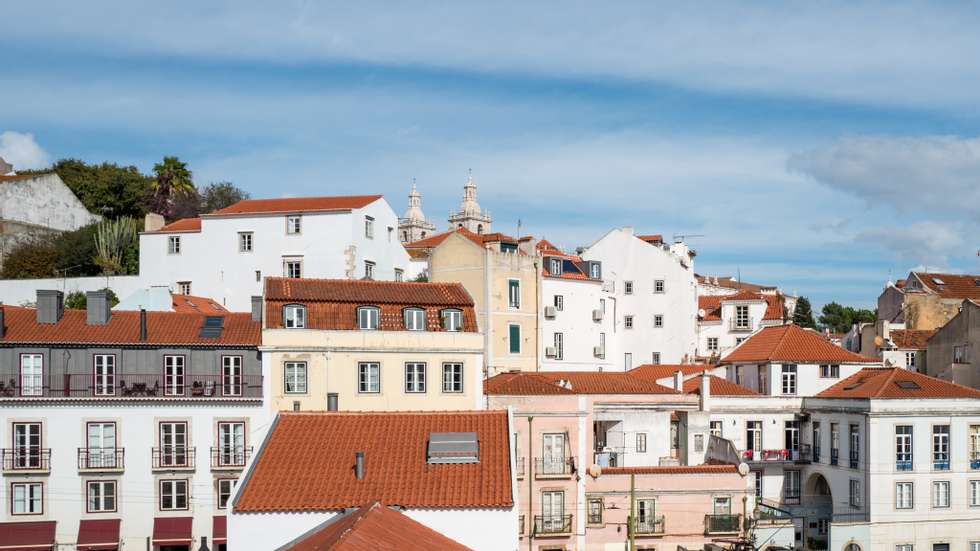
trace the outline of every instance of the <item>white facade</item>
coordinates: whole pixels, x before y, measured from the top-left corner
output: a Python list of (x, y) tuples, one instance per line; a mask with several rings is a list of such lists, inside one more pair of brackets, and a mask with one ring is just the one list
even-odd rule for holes
[(720, 304), (719, 308), (714, 308), (715, 300), (699, 298), (698, 325), (698, 342), (697, 355), (703, 357), (723, 355), (762, 327), (783, 324), (783, 319), (767, 319), (768, 301), (761, 296), (739, 298), (719, 299)]
[(538, 345), (542, 347), (540, 369), (548, 371), (606, 371), (623, 369), (617, 349), (617, 337), (615, 321), (611, 311), (610, 293), (604, 291), (601, 281), (593, 281), (555, 278), (546, 276), (541, 279), (541, 291), (543, 308), (541, 326), (543, 331)]
[[(302, 277), (359, 279), (368, 276), (381, 280), (394, 280), (398, 269), (404, 276), (410, 260), (397, 236), (398, 219), (386, 201), (380, 198), (362, 208), (340, 211), (258, 213), (202, 216), (200, 230), (177, 232), (158, 231), (142, 233), (140, 237), (140, 277), (143, 287), (165, 285), (177, 292), (189, 290), (189, 294), (210, 297), (233, 312), (249, 310), (251, 296), (262, 294), (262, 277), (287, 275), (287, 263), (298, 267)], [(300, 232), (287, 232), (287, 216), (300, 215)], [(249, 250), (243, 250), (241, 234), (251, 234)], [(173, 252), (172, 239), (179, 239), (179, 252)]]
[[(603, 283), (609, 291), (606, 316), (612, 316), (617, 340), (618, 358), (614, 358), (614, 364), (625, 369), (648, 363), (680, 363), (692, 359), (696, 349), (697, 313), (696, 282), (693, 270), (693, 259), (687, 247), (681, 242), (670, 246), (650, 243), (635, 236), (631, 228), (613, 229), (582, 253), (584, 259), (601, 261)], [(658, 290), (658, 281), (662, 283), (662, 291)]]
[(727, 366), (726, 378), (730, 381), (769, 396), (813, 396), (866, 367), (881, 367), (878, 363), (856, 364), (834, 364), (782, 363), (771, 362), (762, 364), (750, 363), (738, 363)]
[(120, 299), (127, 297), (144, 288), (140, 276), (128, 275), (124, 276), (101, 276), (66, 278), (20, 279), (0, 279), (0, 303), (23, 306), (33, 305), (36, 300), (36, 294), (39, 289), (49, 289), (62, 291), (66, 295), (76, 291), (84, 293), (90, 291), (97, 291), (108, 287), (113, 290)]

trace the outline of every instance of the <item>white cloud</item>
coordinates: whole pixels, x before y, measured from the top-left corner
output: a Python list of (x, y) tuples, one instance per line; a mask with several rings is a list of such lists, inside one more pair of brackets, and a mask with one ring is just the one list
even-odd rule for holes
[(953, 255), (967, 245), (962, 236), (964, 230), (957, 225), (931, 221), (922, 221), (903, 226), (887, 226), (865, 230), (856, 236), (855, 241), (858, 246), (875, 248), (889, 253), (897, 259), (905, 263), (935, 266), (948, 266)]
[(0, 156), (8, 163), (12, 165), (15, 171), (22, 170), (43, 168), (49, 166), (49, 154), (37, 144), (32, 134), (13, 131), (2, 131), (0, 135)]

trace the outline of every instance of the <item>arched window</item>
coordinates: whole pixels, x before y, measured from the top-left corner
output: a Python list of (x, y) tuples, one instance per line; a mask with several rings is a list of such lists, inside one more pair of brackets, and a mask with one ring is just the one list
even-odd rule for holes
[(483, 234), (483, 225), (481, 224), (480, 223), (477, 227), (477, 233), (479, 234)]
[(425, 233), (427, 232), (423, 231), (421, 233), (421, 238), (425, 238), (427, 234)]
[(283, 306), (283, 324), (285, 328), (305, 328), (307, 317), (306, 307), (304, 305), (296, 304), (291, 304)]
[(426, 330), (426, 314), (424, 309), (416, 307), (410, 307), (403, 310), (404, 325), (406, 330), (413, 331), (422, 331)]
[(445, 309), (441, 311), (442, 325), (446, 331), (461, 331), (463, 324), (462, 311), (458, 309)]
[(364, 330), (376, 330), (379, 328), (380, 310), (378, 307), (370, 306), (362, 306), (357, 308), (358, 320), (358, 328)]
[(861, 551), (861, 547), (857, 544), (852, 542), (848, 544), (844, 547), (844, 551)]

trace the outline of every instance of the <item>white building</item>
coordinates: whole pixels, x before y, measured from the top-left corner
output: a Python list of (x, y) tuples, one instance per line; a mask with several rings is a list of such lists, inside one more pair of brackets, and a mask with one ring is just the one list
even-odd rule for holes
[(658, 235), (642, 236), (635, 235), (631, 227), (610, 231), (581, 254), (584, 260), (601, 262), (603, 283), (608, 294), (605, 316), (612, 316), (617, 340), (618, 356), (614, 363), (624, 370), (646, 363), (681, 363), (692, 360), (696, 349), (697, 327), (697, 286), (693, 270), (694, 253), (683, 242), (667, 246)]
[(721, 294), (698, 296), (698, 345), (697, 356), (702, 357), (720, 357), (760, 328), (788, 323), (790, 319), (787, 314), (783, 295), (741, 291), (735, 294)]
[(248, 310), (251, 296), (262, 294), (262, 276), (398, 280), (404, 278), (409, 259), (396, 234), (398, 219), (386, 201), (379, 195), (365, 196), (315, 197), (245, 200), (199, 218), (180, 220), (140, 235), (140, 278), (144, 286), (168, 286), (179, 293), (210, 297), (231, 310)]

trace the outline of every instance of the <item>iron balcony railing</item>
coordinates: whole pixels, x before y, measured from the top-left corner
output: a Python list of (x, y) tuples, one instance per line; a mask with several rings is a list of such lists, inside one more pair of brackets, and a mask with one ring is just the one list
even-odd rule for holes
[(572, 514), (566, 515), (534, 515), (534, 535), (547, 535), (570, 534), (572, 531)]
[(839, 459), (839, 449), (835, 448), (831, 448), (830, 453), (830, 465), (838, 465)]
[(753, 319), (749, 318), (741, 319), (733, 318), (729, 320), (729, 330), (733, 332), (747, 332), (752, 330), (753, 324)]
[(849, 467), (856, 470), (859, 466), (859, 460), (860, 456), (858, 452), (851, 451), (849, 455)]
[(974, 451), (970, 453), (970, 469), (980, 469), (980, 451)]
[(949, 470), (950, 466), (949, 453), (934, 453), (933, 464), (933, 470)]
[(913, 461), (911, 453), (897, 453), (896, 456), (896, 471), (909, 471), (913, 470)]
[(168, 446), (166, 447), (156, 447), (152, 448), (152, 465), (153, 469), (167, 470), (182, 469), (194, 469), (196, 466), (196, 448), (183, 446)]
[(84, 471), (113, 470), (122, 470), (124, 467), (124, 448), (78, 448), (78, 469)]
[(535, 458), (534, 466), (536, 477), (555, 477), (570, 476), (574, 470), (574, 458), (570, 457), (557, 457), (555, 458)]
[(705, 528), (706, 534), (733, 533), (740, 531), (741, 515), (735, 514), (709, 514), (705, 516)]
[(41, 384), (22, 385), (15, 377), (4, 382), (0, 379), (0, 398), (27, 398), (50, 397), (93, 398), (262, 398), (262, 375), (247, 375), (228, 379), (221, 375), (188, 373), (175, 377), (168, 377), (161, 374), (145, 374), (117, 373), (107, 378), (97, 378), (89, 374), (69, 374), (53, 377)]
[(648, 516), (644, 518), (637, 517), (633, 521), (633, 530), (636, 535), (648, 535), (663, 534), (665, 531), (665, 518), (662, 514), (661, 516)]
[(253, 449), (251, 446), (227, 446), (223, 447), (211, 447), (211, 467), (215, 469), (226, 468), (244, 468), (250, 457)]
[(28, 471), (43, 472), (50, 472), (51, 448), (29, 447), (17, 447), (15, 448), (3, 448), (0, 452), (0, 462), (2, 462), (2, 469), (6, 472)]
[(811, 446), (808, 444), (800, 444), (798, 449), (788, 449), (782, 448), (774, 449), (752, 450), (744, 450), (742, 453), (742, 459), (747, 462), (792, 462), (809, 463), (811, 460)]
[(820, 446), (813, 446), (812, 460), (815, 462), (819, 462), (821, 458), (822, 452), (822, 450)]

